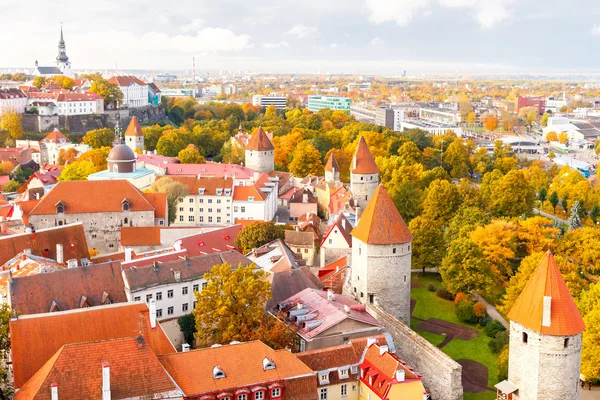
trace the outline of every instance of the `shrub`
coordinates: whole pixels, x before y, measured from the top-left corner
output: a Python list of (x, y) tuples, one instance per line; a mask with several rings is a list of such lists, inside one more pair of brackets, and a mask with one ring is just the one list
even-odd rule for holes
[(506, 329), (502, 324), (502, 323), (496, 320), (491, 320), (485, 327), (484, 331), (487, 336), (491, 338), (495, 338), (497, 333), (500, 332), (505, 331)]
[(454, 299), (454, 302), (457, 303), (461, 302), (462, 301), (468, 300), (468, 298), (466, 294), (462, 292), (458, 292), (460, 293), (457, 293)]
[(487, 344), (492, 352), (496, 354), (500, 352), (507, 345), (509, 341), (509, 337), (508, 332), (504, 331), (502, 331), (497, 333), (495, 338)]
[(454, 299), (454, 295), (446, 290), (442, 288), (441, 288), (436, 291), (437, 296), (439, 297), (450, 301)]
[(436, 290), (436, 288), (434, 284), (433, 283), (429, 283), (427, 287), (427, 290), (431, 292), (435, 292)]
[(481, 302), (477, 302), (477, 303), (473, 305), (473, 309), (476, 316), (480, 318), (487, 316), (487, 310), (485, 304)]
[(501, 351), (495, 363), (498, 370), (498, 379), (501, 381), (508, 379), (508, 370), (509, 350), (509, 346), (505, 346)]
[(485, 327), (492, 321), (493, 321), (489, 316), (489, 315), (484, 316), (486, 317), (480, 318), (479, 319), (479, 325), (483, 327)]
[(467, 323), (474, 324), (478, 322), (478, 318), (475, 314), (473, 308), (473, 303), (469, 301), (463, 301), (455, 304), (455, 309), (456, 315), (459, 321)]

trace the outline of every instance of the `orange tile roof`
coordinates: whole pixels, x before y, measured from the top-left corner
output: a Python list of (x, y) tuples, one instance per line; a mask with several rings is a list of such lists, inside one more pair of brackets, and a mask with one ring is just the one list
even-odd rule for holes
[(354, 174), (376, 174), (380, 172), (375, 162), (371, 152), (363, 136), (361, 136), (359, 140), (358, 145), (354, 154), (351, 172)]
[(330, 197), (330, 201), (328, 207), (330, 214), (336, 214), (340, 212), (348, 203), (352, 201), (352, 192), (343, 186), (341, 186), (336, 192), (332, 193)]
[(160, 234), (161, 228), (160, 226), (134, 227), (121, 227), (121, 238), (120, 242), (121, 246), (155, 246), (161, 244)]
[(87, 213), (122, 212), (122, 200), (127, 199), (130, 203), (130, 211), (155, 211), (153, 205), (144, 197), (143, 193), (127, 180), (115, 180), (89, 181), (61, 181), (44, 196), (33, 210), (30, 215), (56, 215), (56, 204), (61, 200), (65, 206), (64, 214)]
[(167, 212), (167, 193), (143, 193), (144, 196), (155, 209), (155, 218), (166, 218)]
[(246, 145), (246, 150), (263, 151), (269, 151), (274, 150), (274, 146), (263, 129), (260, 126), (253, 134), (249, 141), (247, 147)]
[[(525, 286), (508, 315), (509, 319), (542, 334), (561, 336), (568, 336), (580, 333), (585, 330), (585, 325), (574, 301), (562, 277), (552, 253), (548, 250), (536, 271)], [(551, 317), (549, 326), (543, 326), (544, 296), (551, 297), (550, 311)]]
[(325, 171), (332, 172), (333, 170), (334, 167), (335, 169), (335, 171), (338, 172), (340, 171), (340, 168), (335, 158), (333, 153), (331, 153), (329, 158), (324, 169)]
[(126, 130), (125, 135), (126, 136), (139, 136), (143, 137), (144, 135), (142, 131), (141, 127), (136, 117), (134, 116), (133, 116)]
[(267, 195), (258, 188), (260, 187), (256, 184), (252, 186), (235, 186), (233, 196), (233, 201), (247, 201), (250, 196), (254, 197), (254, 201), (263, 201), (266, 199)]
[(348, 270), (344, 268), (348, 265), (347, 256), (343, 256), (338, 259), (322, 267), (318, 271), (318, 276), (321, 281), (324, 284), (325, 288), (329, 288), (338, 294), (342, 294), (343, 287), (346, 280), (347, 271)]
[(121, 303), (114, 305), (43, 314), (24, 316), (10, 321), (11, 348), (15, 388), (20, 388), (63, 346), (67, 344), (133, 337), (137, 337), (141, 333), (155, 354), (168, 354), (176, 351), (159, 324), (153, 330), (150, 326), (148, 305), (141, 303)]
[(234, 179), (222, 177), (208, 176), (203, 177), (191, 176), (186, 176), (170, 175), (168, 176), (157, 177), (157, 180), (167, 178), (186, 186), (189, 195), (198, 195), (198, 190), (202, 188), (204, 191), (204, 195), (215, 196), (217, 189), (231, 189), (234, 185)]
[[(287, 350), (274, 350), (259, 341), (241, 343), (159, 356), (159, 360), (184, 393), (189, 396), (232, 390), (241, 387), (281, 380), (288, 380), (295, 377), (301, 377), (314, 374), (312, 370), (305, 365), (293, 354)], [(225, 374), (225, 378), (213, 379), (213, 370), (214, 366), (219, 366)], [(266, 357), (275, 363), (275, 368), (264, 371), (263, 366), (263, 361)], [(316, 394), (316, 379), (313, 389)]]
[(114, 76), (106, 80), (110, 83), (113, 83), (118, 85), (119, 86), (130, 86), (134, 84), (143, 85), (141, 86), (147, 85), (146, 83), (134, 76)]
[(97, 342), (68, 344), (61, 347), (27, 382), (14, 396), (14, 400), (36, 399), (51, 400), (51, 387), (54, 383), (58, 388), (59, 398), (68, 399), (102, 399), (103, 378), (102, 373), (104, 363), (109, 363), (111, 398), (150, 398), (155, 394), (177, 391), (176, 387), (142, 336)]
[(373, 196), (369, 201), (364, 211), (360, 216), (358, 223), (351, 233), (355, 237), (368, 244), (384, 245), (408, 243), (412, 241), (413, 237), (399, 212), (382, 184), (380, 184), (376, 190)]
[(68, 140), (64, 134), (57, 129), (55, 129), (40, 141), (42, 143), (48, 142), (55, 143), (59, 143), (59, 140), (62, 139)]
[(89, 258), (89, 254), (84, 229), (82, 223), (80, 223), (39, 230), (34, 233), (26, 233), (0, 237), (0, 266), (21, 252), (26, 249), (31, 249), (32, 254), (52, 259), (56, 259), (56, 250), (57, 244), (63, 244), (64, 260), (75, 258), (79, 260), (83, 258)]

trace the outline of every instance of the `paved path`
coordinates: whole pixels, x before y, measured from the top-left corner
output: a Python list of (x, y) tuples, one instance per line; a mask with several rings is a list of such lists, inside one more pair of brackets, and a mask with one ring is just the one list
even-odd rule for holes
[(567, 224), (569, 222), (566, 220), (561, 218), (535, 208), (532, 210), (540, 215), (550, 219), (554, 221), (557, 221), (563, 224)]
[(581, 389), (580, 387), (579, 395), (579, 399), (582, 400), (596, 400), (600, 399), (600, 387), (596, 386), (594, 388), (593, 386), (591, 391), (588, 390), (586, 385), (586, 389)]
[(508, 323), (497, 310), (494, 306), (488, 303), (484, 298), (477, 294), (473, 294), (474, 299), (481, 302), (485, 304), (487, 312), (491, 318), (498, 321), (502, 323), (505, 328), (509, 329), (509, 325)]

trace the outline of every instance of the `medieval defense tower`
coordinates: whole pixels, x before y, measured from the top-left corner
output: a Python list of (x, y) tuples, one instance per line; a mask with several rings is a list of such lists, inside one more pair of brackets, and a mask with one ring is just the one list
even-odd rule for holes
[(364, 138), (361, 136), (352, 160), (350, 177), (351, 191), (355, 200), (360, 208), (364, 209), (378, 186), (379, 182), (379, 169), (376, 164)]
[(263, 129), (260, 126), (253, 134), (245, 148), (245, 158), (246, 166), (249, 168), (259, 172), (263, 172), (267, 173), (274, 170), (274, 147), (271, 141)]
[(125, 133), (125, 144), (129, 147), (134, 151), (138, 149), (142, 151), (144, 150), (144, 135), (136, 117), (134, 116), (131, 120)]

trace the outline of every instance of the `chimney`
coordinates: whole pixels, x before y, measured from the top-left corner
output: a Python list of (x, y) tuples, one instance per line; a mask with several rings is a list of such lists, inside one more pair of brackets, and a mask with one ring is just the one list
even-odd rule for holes
[(157, 150), (154, 150), (154, 154), (157, 155)]
[(305, 204), (309, 203), (308, 202), (308, 194), (306, 193), (304, 193), (302, 198), (302, 202)]
[(380, 356), (383, 356), (387, 351), (388, 353), (389, 349), (387, 345), (381, 345), (379, 348), (380, 352)]
[(342, 218), (342, 227), (345, 231), (346, 227), (346, 219), (344, 218)]
[(190, 350), (190, 345), (187, 343), (183, 343), (182, 346), (182, 352), (189, 352)]
[(51, 400), (58, 400), (58, 387), (56, 383), (54, 381), (51, 385)]
[(348, 305), (344, 305), (344, 310), (346, 313), (350, 313), (350, 307)]
[(77, 259), (70, 259), (67, 261), (67, 265), (69, 269), (76, 268), (77, 268), (78, 264)]
[(335, 295), (334, 293), (330, 288), (327, 292), (327, 300), (330, 301), (334, 301), (335, 299)]
[(151, 300), (150, 301), (149, 308), (150, 322), (151, 328), (156, 328), (156, 307), (155, 300), (153, 299)]
[(543, 299), (543, 307), (542, 322), (542, 326), (549, 327), (551, 326), (551, 304), (552, 300), (551, 296), (544, 296)]
[(181, 240), (177, 240), (177, 242), (176, 240), (173, 246), (176, 251), (181, 251), (182, 247), (182, 243)]
[(102, 367), (102, 400), (111, 400), (110, 381), (110, 367), (108, 362), (103, 362)]
[(403, 382), (405, 379), (405, 371), (402, 369), (396, 371), (396, 380), (399, 382)]
[(57, 244), (56, 247), (56, 259), (57, 263), (62, 264), (64, 261), (63, 245), (61, 244)]
[(367, 341), (367, 345), (366, 345), (367, 347), (371, 346), (371, 345), (376, 343), (376, 338), (374, 337), (368, 337)]
[(23, 250), (23, 253), (27, 256), (31, 256), (32, 253), (30, 248), (27, 248)]
[(125, 250), (125, 262), (129, 262), (132, 261), (132, 252), (133, 252), (131, 248), (130, 247), (126, 247)]

